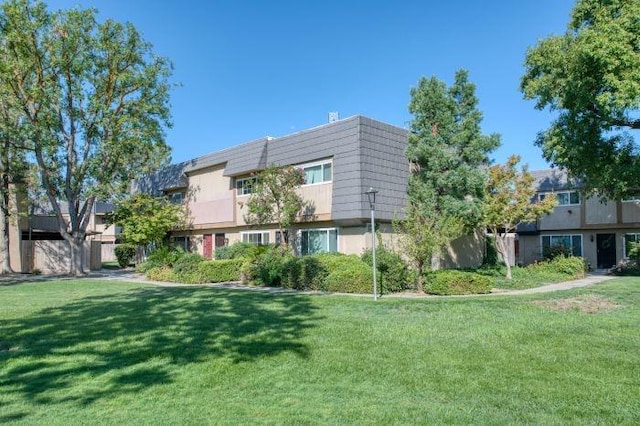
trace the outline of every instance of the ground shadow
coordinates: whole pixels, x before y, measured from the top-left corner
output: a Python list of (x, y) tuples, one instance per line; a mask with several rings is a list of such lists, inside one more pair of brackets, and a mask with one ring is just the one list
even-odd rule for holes
[[(87, 297), (62, 306), (43, 310), (25, 318), (9, 320), (0, 323), (0, 334), (11, 346), (10, 350), (0, 351), (0, 392), (37, 404), (52, 404), (72, 401), (82, 405), (121, 394), (137, 392), (147, 387), (171, 382), (176, 365), (204, 362), (211, 357), (223, 357), (235, 363), (246, 362), (287, 352), (303, 357), (309, 356), (307, 346), (301, 342), (302, 335), (319, 319), (309, 297), (302, 295), (279, 295), (207, 288), (144, 288), (106, 296)], [(94, 384), (78, 388), (77, 382), (93, 377)]]

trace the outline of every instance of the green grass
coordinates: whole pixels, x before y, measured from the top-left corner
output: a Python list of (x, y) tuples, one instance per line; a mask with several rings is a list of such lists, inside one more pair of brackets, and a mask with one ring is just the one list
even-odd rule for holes
[(573, 279), (570, 275), (562, 273), (556, 271), (544, 270), (540, 268), (522, 267), (516, 266), (512, 267), (512, 279), (508, 281), (505, 277), (505, 266), (497, 267), (484, 267), (473, 271), (492, 277), (494, 287), (502, 289), (525, 289), (539, 287), (548, 284), (572, 280)]
[[(443, 423), (640, 424), (640, 278), (621, 278), (588, 288), (535, 296), (460, 298), (400, 299), (384, 298), (376, 302), (364, 297), (289, 295), (207, 288), (161, 288), (144, 285), (93, 280), (53, 281), (0, 287), (0, 422), (31, 424), (311, 424), (439, 424)], [(604, 306), (617, 305), (616, 309), (593, 314), (550, 308), (567, 299), (601, 301)]]
[(102, 269), (115, 270), (117, 270), (122, 269), (118, 263), (117, 261), (106, 261), (101, 264)]

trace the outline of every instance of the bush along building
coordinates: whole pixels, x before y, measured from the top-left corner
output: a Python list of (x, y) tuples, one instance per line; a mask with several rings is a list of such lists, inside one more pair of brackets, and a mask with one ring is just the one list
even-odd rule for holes
[(580, 183), (568, 178), (565, 172), (555, 169), (531, 171), (536, 180), (537, 196), (540, 200), (552, 193), (556, 195), (558, 203), (551, 214), (543, 216), (535, 223), (518, 226), (518, 237), (515, 246), (515, 257), (521, 264), (528, 264), (558, 252), (584, 257), (593, 269), (608, 269), (628, 258), (632, 243), (640, 242), (640, 199), (615, 200), (603, 201), (597, 196), (585, 196), (580, 193)]
[[(354, 116), (289, 135), (276, 138), (266, 137), (170, 166), (135, 181), (132, 190), (167, 196), (176, 202), (184, 203), (188, 211), (189, 223), (184, 229), (173, 230), (170, 237), (172, 243), (209, 258), (214, 257), (216, 247), (232, 244), (238, 241), (260, 244), (276, 243), (280, 239), (275, 226), (250, 226), (245, 221), (246, 203), (252, 193), (255, 173), (271, 165), (279, 166), (292, 165), (301, 169), (305, 176), (305, 182), (298, 190), (303, 199), (309, 203), (309, 207), (296, 226), (296, 235), (291, 240), (297, 253), (301, 255), (323, 252), (339, 252), (347, 254), (360, 254), (371, 246), (370, 206), (366, 192), (371, 187), (378, 191), (376, 198), (376, 227), (386, 244), (393, 245), (395, 237), (392, 230), (392, 220), (401, 218), (405, 204), (409, 166), (404, 152), (407, 144), (407, 130), (361, 116)], [(478, 265), (482, 262), (484, 241), (482, 235), (475, 235), (455, 243), (443, 262), (444, 266), (469, 267)]]

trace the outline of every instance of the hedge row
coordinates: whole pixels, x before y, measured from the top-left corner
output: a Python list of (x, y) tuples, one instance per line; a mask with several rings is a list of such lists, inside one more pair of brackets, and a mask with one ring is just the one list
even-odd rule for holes
[(491, 278), (477, 273), (457, 270), (441, 270), (432, 272), (427, 275), (427, 283), (425, 290), (428, 294), (443, 295), (454, 295), (477, 294), (482, 294), (489, 293), (493, 287)]
[(242, 259), (231, 259), (229, 260), (203, 260), (195, 263), (194, 269), (186, 269), (183, 265), (177, 272), (176, 267), (164, 266), (153, 267), (146, 272), (147, 278), (155, 281), (174, 282), (194, 284), (239, 281), (241, 278), (241, 273), (242, 267), (245, 261)]

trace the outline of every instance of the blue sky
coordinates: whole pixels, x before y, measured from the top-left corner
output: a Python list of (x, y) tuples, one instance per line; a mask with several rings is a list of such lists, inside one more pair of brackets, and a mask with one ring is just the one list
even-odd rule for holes
[(536, 133), (549, 125), (550, 113), (535, 110), (533, 102), (524, 100), (518, 89), (527, 48), (546, 35), (563, 33), (574, 1), (568, 0), (516, 1), (512, 0), (388, 1), (377, 0), (273, 1), (79, 0), (48, 0), (48, 5), (53, 9), (77, 6), (98, 8), (101, 18), (132, 22), (154, 46), (155, 53), (172, 59), (175, 67), (173, 81), (180, 84), (172, 93), (173, 128), (168, 130), (167, 139), (173, 150), (173, 162), (181, 161), (264, 136), (281, 136), (326, 123), (328, 111), (339, 111), (341, 119), (359, 114), (405, 128), (411, 117), (407, 110), (410, 90), (421, 76), (434, 76), (450, 84), (457, 69), (469, 69), (484, 116), (482, 126), (485, 133), (501, 133), (503, 146), (491, 156), (502, 163), (510, 154), (519, 153), (532, 170), (547, 167), (538, 148), (533, 145)]

